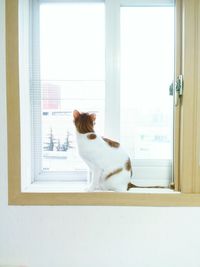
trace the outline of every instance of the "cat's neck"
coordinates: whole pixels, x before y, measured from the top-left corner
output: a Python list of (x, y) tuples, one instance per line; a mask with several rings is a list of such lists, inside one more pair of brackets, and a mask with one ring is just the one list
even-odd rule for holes
[(76, 134), (79, 136), (83, 136), (93, 134), (95, 134), (95, 131), (92, 131), (84, 133), (80, 133), (80, 132), (76, 130)]

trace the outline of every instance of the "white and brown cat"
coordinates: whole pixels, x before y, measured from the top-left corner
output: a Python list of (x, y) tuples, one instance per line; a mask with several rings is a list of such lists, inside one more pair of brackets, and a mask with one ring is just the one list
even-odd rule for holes
[[(131, 162), (129, 156), (123, 149), (118, 142), (113, 141), (109, 139), (102, 137), (96, 134), (94, 130), (94, 126), (96, 118), (95, 114), (84, 113), (74, 110), (73, 115), (76, 128), (78, 150), (81, 157), (88, 166), (92, 172), (92, 176), (91, 183), (87, 191), (102, 190), (106, 191), (109, 190), (121, 192), (127, 191), (131, 188), (140, 187), (135, 185), (131, 183), (132, 171), (132, 167)], [(152, 188), (163, 188), (158, 186), (151, 187)]]

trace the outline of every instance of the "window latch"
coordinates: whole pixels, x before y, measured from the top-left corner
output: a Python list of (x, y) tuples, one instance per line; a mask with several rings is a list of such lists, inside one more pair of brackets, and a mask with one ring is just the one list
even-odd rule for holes
[(178, 75), (178, 76), (175, 83), (173, 81), (169, 87), (169, 95), (172, 95), (173, 96), (175, 92), (175, 106), (179, 105), (178, 104), (178, 99), (181, 98), (179, 97), (183, 95), (183, 75)]

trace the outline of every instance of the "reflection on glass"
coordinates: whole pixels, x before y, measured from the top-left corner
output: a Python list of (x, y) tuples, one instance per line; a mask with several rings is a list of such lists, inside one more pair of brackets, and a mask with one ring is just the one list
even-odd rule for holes
[(157, 159), (161, 160), (165, 159), (172, 160), (173, 134), (173, 99), (169, 94), (169, 87), (174, 75), (174, 7), (122, 7), (121, 10), (121, 141), (134, 159)]

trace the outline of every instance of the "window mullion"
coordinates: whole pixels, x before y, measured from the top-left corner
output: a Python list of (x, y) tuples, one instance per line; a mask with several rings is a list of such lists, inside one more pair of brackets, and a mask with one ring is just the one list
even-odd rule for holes
[(105, 104), (105, 134), (110, 137), (119, 140), (120, 138), (120, 0), (105, 0), (106, 16), (106, 81)]

